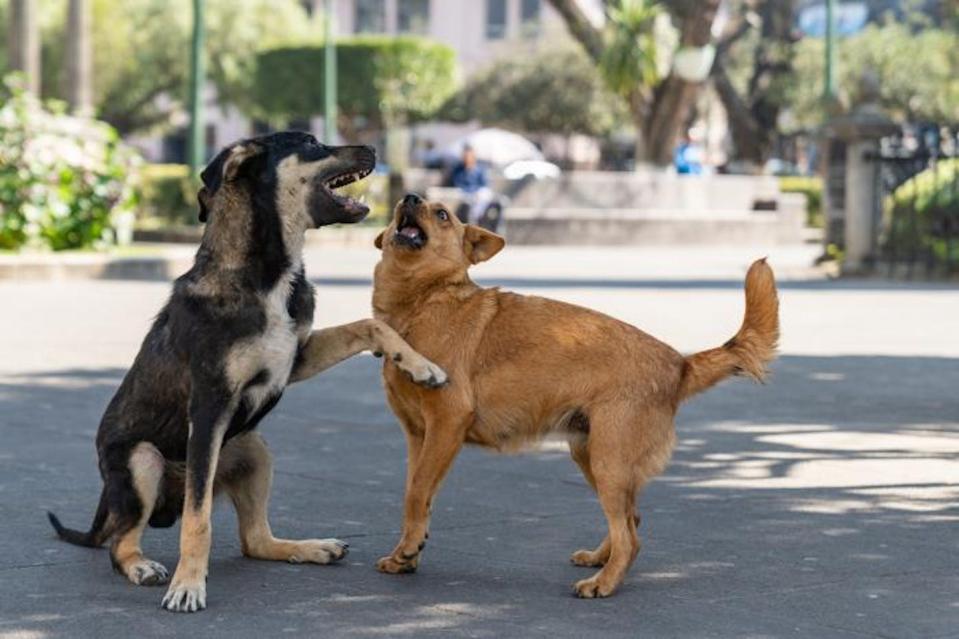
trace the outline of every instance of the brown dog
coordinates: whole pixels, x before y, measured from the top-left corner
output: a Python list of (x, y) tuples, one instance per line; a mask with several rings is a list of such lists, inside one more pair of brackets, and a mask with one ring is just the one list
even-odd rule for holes
[(389, 403), (405, 429), (408, 445), (408, 464), (402, 536), (392, 554), (379, 560), (378, 569), (391, 573), (414, 572), (427, 537), (431, 501), (464, 441), (500, 450), (513, 449), (553, 432), (568, 438), (571, 455), (597, 494), (608, 522), (608, 535), (596, 549), (575, 551), (571, 561), (580, 566), (603, 566), (595, 575), (574, 584), (578, 597), (607, 597), (617, 588), (640, 549), (636, 493), (667, 465), (675, 440), (673, 420), (680, 402), (730, 376), (740, 374), (763, 380), (766, 364), (774, 358), (778, 334), (778, 299), (773, 272), (763, 259), (754, 263), (746, 276), (746, 316), (738, 333), (723, 346), (684, 357), (669, 346), (627, 324), (587, 309), (547, 299), (481, 288), (469, 280), (468, 268), (493, 256), (504, 247), (504, 239), (480, 228), (463, 225), (443, 206), (409, 194), (396, 206), (393, 220), (375, 242), (384, 253), (374, 272), (373, 315), (395, 329), (412, 347), (447, 370), (451, 385), (440, 391), (424, 391), (388, 362), (383, 369)]

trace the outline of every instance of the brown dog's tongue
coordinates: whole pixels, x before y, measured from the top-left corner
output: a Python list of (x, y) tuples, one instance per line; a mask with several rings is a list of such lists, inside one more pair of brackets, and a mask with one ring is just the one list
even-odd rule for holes
[(411, 239), (419, 238), (420, 234), (420, 231), (417, 227), (409, 226), (400, 229), (399, 234)]

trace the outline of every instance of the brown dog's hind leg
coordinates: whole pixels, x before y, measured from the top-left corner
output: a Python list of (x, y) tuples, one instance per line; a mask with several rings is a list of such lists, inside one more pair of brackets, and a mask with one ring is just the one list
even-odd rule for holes
[(414, 350), (391, 328), (380, 320), (367, 319), (343, 325), (313, 331), (305, 345), (301, 349), (289, 380), (290, 384), (309, 378), (356, 354), (366, 350), (389, 357), (394, 364), (408, 375), (415, 383), (431, 388), (444, 386), (448, 378), (444, 371)]
[(297, 563), (305, 562), (321, 564), (329, 564), (346, 556), (348, 544), (336, 539), (285, 540), (274, 538), (267, 516), (268, 503), (272, 480), (272, 459), (264, 441), (259, 434), (251, 433), (231, 440), (223, 449), (221, 462), (224, 468), (220, 480), (230, 496), (237, 513), (242, 553), (249, 558)]
[[(607, 534), (597, 548), (592, 550), (582, 549), (575, 551), (570, 558), (573, 564), (584, 567), (603, 567), (609, 559), (610, 551), (610, 540)], [(580, 468), (587, 482), (595, 492), (596, 486), (591, 467), (587, 442), (586, 438), (576, 438), (569, 441), (571, 457)], [(634, 510), (633, 519), (633, 533), (641, 547), (641, 541), (638, 536), (637, 529), (640, 523), (640, 518), (638, 512)]]
[(134, 489), (141, 505), (139, 516), (130, 528), (116, 535), (111, 548), (111, 559), (116, 569), (136, 585), (153, 586), (165, 583), (168, 579), (169, 573), (163, 565), (144, 556), (140, 545), (141, 537), (156, 503), (163, 478), (165, 461), (163, 456), (155, 446), (147, 442), (140, 442), (132, 450), (128, 463)]

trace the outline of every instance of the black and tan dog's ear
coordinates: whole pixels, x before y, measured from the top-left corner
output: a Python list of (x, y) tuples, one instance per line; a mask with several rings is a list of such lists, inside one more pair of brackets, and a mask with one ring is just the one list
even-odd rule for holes
[(208, 219), (210, 210), (212, 206), (212, 203), (209, 190), (205, 185), (198, 190), (197, 197), (199, 208), (199, 213), (198, 218), (201, 223), (206, 223)]
[(246, 162), (262, 153), (264, 149), (261, 145), (251, 142), (242, 142), (230, 148), (223, 164), (222, 173), (224, 182), (229, 182), (235, 179), (239, 174), (241, 169)]
[(385, 229), (379, 233), (374, 240), (374, 244), (375, 248), (382, 250), (384, 238), (386, 233), (386, 229)]
[(203, 186), (198, 193), (198, 201), (200, 209), (199, 216), (200, 222), (206, 222), (212, 209), (212, 200), (222, 184), (234, 180), (245, 163), (265, 151), (261, 145), (251, 142), (241, 142), (223, 150), (210, 162), (200, 175)]
[(473, 225), (467, 225), (465, 230), (464, 239), (464, 250), (468, 258), (473, 265), (490, 259), (505, 247), (505, 239), (501, 236), (489, 231)]

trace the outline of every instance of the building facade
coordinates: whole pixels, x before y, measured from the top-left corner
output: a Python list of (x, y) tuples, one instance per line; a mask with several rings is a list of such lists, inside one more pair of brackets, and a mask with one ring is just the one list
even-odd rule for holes
[[(338, 35), (379, 34), (400, 35), (405, 34), (425, 36), (445, 44), (456, 52), (461, 71), (468, 76), (500, 57), (534, 50), (570, 41), (562, 19), (545, 0), (334, 0), (336, 27)], [(604, 17), (600, 0), (579, 0), (588, 17), (599, 22)], [(308, 0), (313, 11), (323, 12), (325, 0)]]

